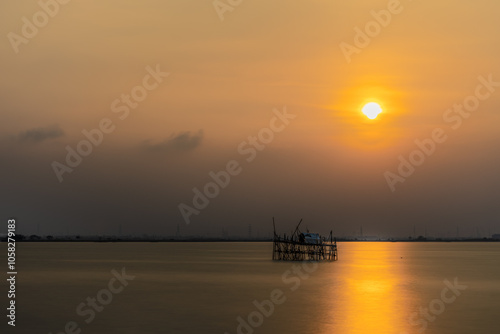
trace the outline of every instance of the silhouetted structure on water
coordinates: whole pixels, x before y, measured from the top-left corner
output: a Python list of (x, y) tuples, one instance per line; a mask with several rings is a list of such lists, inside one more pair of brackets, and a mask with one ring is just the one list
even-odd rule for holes
[(319, 261), (323, 260), (334, 261), (338, 260), (338, 256), (336, 240), (332, 237), (332, 231), (330, 231), (330, 235), (328, 240), (315, 233), (302, 233), (299, 229), (302, 219), (301, 219), (292, 235), (288, 238), (285, 233), (282, 238), (276, 232), (275, 223), (273, 218), (274, 237), (273, 242), (273, 260), (294, 261)]

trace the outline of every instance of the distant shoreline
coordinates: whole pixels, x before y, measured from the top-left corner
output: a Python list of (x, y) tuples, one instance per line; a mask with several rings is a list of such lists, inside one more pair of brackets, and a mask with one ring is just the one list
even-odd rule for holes
[[(34, 242), (50, 243), (67, 242), (74, 242), (78, 243), (83, 242), (111, 243), (116, 242), (172, 242), (176, 243), (191, 242), (272, 242), (272, 239), (232, 239), (210, 238), (188, 238), (184, 239), (168, 238), (151, 239), (147, 238), (130, 238), (132, 239), (125, 238), (101, 237), (101, 239), (80, 237), (79, 239), (70, 238), (36, 239), (32, 239), (16, 240), (16, 242), (25, 242), (29, 243)], [(484, 238), (476, 239), (472, 238), (468, 239), (446, 239), (442, 238), (424, 239), (399, 239), (373, 240), (336, 238), (336, 242), (500, 242), (500, 239)], [(0, 238), (0, 242), (7, 242), (7, 238)]]

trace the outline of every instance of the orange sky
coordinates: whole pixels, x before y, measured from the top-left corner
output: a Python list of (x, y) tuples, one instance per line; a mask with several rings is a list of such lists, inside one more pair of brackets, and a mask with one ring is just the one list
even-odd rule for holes
[[(28, 43), (12, 47), (8, 33), (22, 35), (23, 17), (30, 19), (41, 9), (37, 1), (3, 1), (0, 6), (3, 41), (0, 45), (0, 101), (4, 187), (12, 196), (3, 200), (2, 211), (24, 217), (31, 228), (40, 222), (48, 233), (61, 233), (67, 228), (78, 233), (113, 233), (121, 222), (130, 233), (173, 233), (179, 223), (191, 234), (223, 229), (243, 234), (251, 223), (265, 235), (272, 215), (295, 221), (303, 217), (319, 229), (335, 224), (340, 234), (351, 235), (363, 225), (368, 234), (408, 234), (414, 225), (435, 225), (435, 233), (445, 234), (458, 224), (473, 232), (478, 223), (485, 232), (499, 227), (499, 213), (491, 199), (498, 195), (498, 139), (500, 92), (493, 92), (456, 131), (442, 119), (445, 111), (474, 93), (480, 75), (500, 81), (498, 32), (500, 3), (492, 0), (476, 3), (468, 1), (401, 1), (399, 14), (392, 14), (390, 23), (348, 62), (340, 47), (341, 42), (355, 45), (355, 27), (362, 29), (374, 19), (371, 11), (387, 10), (389, 1), (243, 1), (221, 21), (211, 1), (180, 0), (176, 1), (72, 1), (60, 8)], [(209, 172), (223, 169), (233, 159), (241, 162), (244, 171), (186, 227), (177, 205), (191, 202), (194, 188), (210, 182)], [(110, 118), (116, 127), (61, 184), (50, 165), (54, 161), (64, 163), (66, 144), (74, 148), (83, 137), (82, 130), (95, 128), (103, 118)], [(442, 128), (449, 138), (393, 193), (384, 178), (385, 171), (397, 172), (400, 154), (406, 157), (416, 148), (414, 141), (430, 137), (434, 128)], [(283, 109), (297, 116), (250, 164), (236, 151), (239, 144), (269, 125), (273, 108)], [(158, 65), (169, 74), (123, 121), (110, 108), (111, 103), (142, 83), (148, 67)], [(368, 101), (378, 102), (385, 111), (372, 121), (361, 114), (361, 107)], [(148, 220), (142, 228), (136, 225), (140, 216)]]

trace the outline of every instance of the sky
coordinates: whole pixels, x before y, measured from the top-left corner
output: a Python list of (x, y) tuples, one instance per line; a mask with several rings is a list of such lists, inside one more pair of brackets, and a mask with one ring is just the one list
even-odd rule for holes
[[(274, 216), (279, 232), (289, 232), (301, 218), (309, 230), (345, 236), (360, 234), (382, 236), (408, 236), (414, 233), (441, 236), (490, 235), (500, 232), (499, 126), (500, 88), (498, 1), (378, 1), (284, 0), (268, 1), (190, 0), (100, 1), (10, 0), (0, 2), (0, 114), (1, 218), (17, 217), (20, 234), (110, 234), (147, 235), (198, 235), (202, 236), (243, 235), (270, 236)], [(367, 102), (377, 102), (384, 111), (372, 121), (360, 111)]]

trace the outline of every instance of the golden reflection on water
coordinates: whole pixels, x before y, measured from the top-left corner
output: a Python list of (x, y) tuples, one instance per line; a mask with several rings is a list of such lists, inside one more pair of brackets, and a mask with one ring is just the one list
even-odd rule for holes
[(336, 263), (339, 267), (337, 273), (342, 279), (339, 285), (331, 287), (328, 291), (329, 301), (327, 317), (332, 320), (321, 329), (321, 333), (363, 334), (367, 333), (374, 334), (399, 334), (408, 329), (407, 315), (411, 314), (408, 301), (409, 296), (404, 296), (401, 287), (407, 278), (402, 265), (401, 252), (395, 252), (394, 244), (373, 242), (369, 243), (344, 243), (341, 262)]

